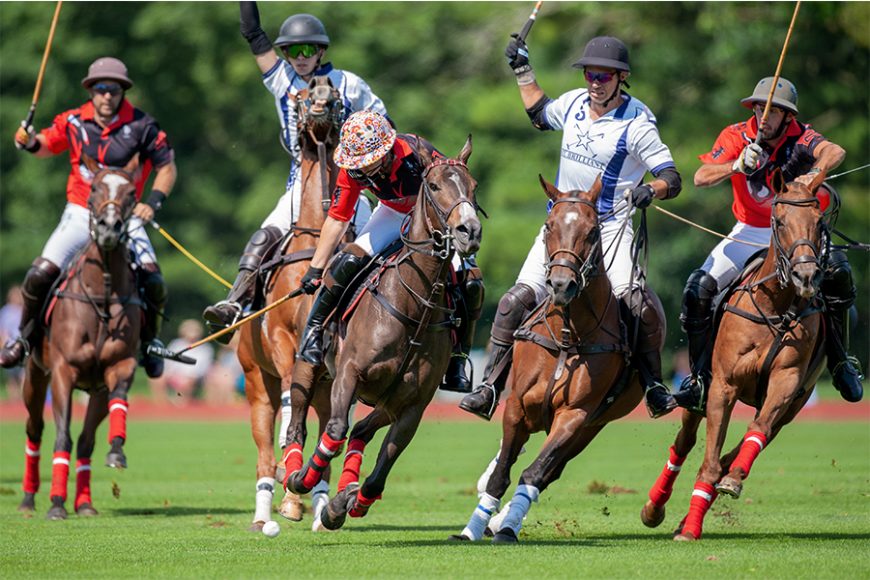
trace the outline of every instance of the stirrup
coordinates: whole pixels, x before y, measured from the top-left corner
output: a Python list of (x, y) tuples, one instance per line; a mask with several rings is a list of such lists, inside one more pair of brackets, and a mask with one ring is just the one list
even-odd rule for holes
[(18, 337), (11, 339), (4, 345), (3, 349), (6, 350), (10, 349), (14, 347), (16, 343), (22, 345), (23, 351), (22, 355), (18, 361), (15, 366), (18, 367), (22, 366), (31, 354), (31, 350), (29, 342), (19, 335)]
[(496, 389), (494, 385), (484, 382), (471, 393), (465, 396), (467, 397), (476, 393), (483, 388), (485, 393), (487, 388), (492, 392), (493, 396), (492, 402), (487, 411), (481, 412), (475, 409), (471, 409), (465, 402), (465, 398), (460, 402), (459, 406), (464, 410), (480, 417), (488, 421), (491, 419), (498, 405), (500, 396), (500, 392)]
[(230, 326), (236, 323), (241, 317), (243, 310), (242, 306), (238, 301), (222, 300), (211, 306), (211, 308), (218, 309), (223, 306), (226, 306), (232, 309), (235, 313), (231, 321), (225, 325), (223, 321), (212, 320), (204, 316), (209, 324), (220, 325), (224, 327)]
[(836, 363), (831, 370), (832, 377), (842, 366), (850, 365), (855, 372), (859, 381), (863, 381), (865, 377), (859, 360), (854, 356), (850, 355), (846, 355), (844, 359)]
[[(658, 381), (645, 388), (644, 395), (644, 401), (651, 418), (656, 419), (661, 417), (673, 411), (678, 405), (674, 397), (666, 385)], [(667, 397), (670, 399), (667, 405), (661, 408), (652, 408), (649, 395), (657, 391), (663, 391), (662, 397)]]
[(707, 382), (703, 377), (690, 374), (682, 380), (678, 391), (673, 395), (679, 406), (695, 413), (701, 414), (705, 414), (707, 387)]

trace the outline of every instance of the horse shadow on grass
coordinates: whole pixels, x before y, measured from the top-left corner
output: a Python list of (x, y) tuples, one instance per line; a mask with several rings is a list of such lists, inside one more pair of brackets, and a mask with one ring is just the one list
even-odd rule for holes
[(113, 508), (109, 510), (113, 515), (120, 516), (145, 516), (178, 517), (203, 515), (208, 516), (240, 514), (244, 514), (249, 512), (249, 510), (237, 508), (205, 507), (169, 506), (157, 506), (145, 508)]

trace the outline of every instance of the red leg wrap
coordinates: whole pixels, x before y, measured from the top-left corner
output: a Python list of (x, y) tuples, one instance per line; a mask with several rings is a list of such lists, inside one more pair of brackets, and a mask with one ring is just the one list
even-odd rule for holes
[(683, 529), (683, 534), (690, 534), (698, 540), (701, 536), (704, 518), (715, 498), (716, 494), (714, 486), (703, 482), (696, 482), (692, 496), (690, 507)]
[(109, 428), (108, 441), (110, 445), (115, 437), (120, 437), (126, 442), (126, 423), (128, 408), (128, 404), (126, 400), (120, 399), (111, 399), (109, 403)]
[(323, 470), (328, 466), (330, 461), (338, 452), (346, 439), (337, 440), (333, 440), (327, 433), (323, 433), (322, 437), (317, 449), (311, 458), (303, 477), (303, 485), (309, 489), (314, 487), (322, 478)]
[(362, 488), (358, 492), (355, 505), (348, 513), (349, 517), (356, 518), (363, 517), (368, 513), (369, 509), (374, 502), (382, 497), (381, 494), (374, 498), (367, 498), (362, 493)]
[(730, 470), (740, 469), (743, 473), (743, 478), (747, 478), (753, 463), (759, 454), (767, 444), (767, 440), (764, 434), (756, 431), (748, 431), (744, 437), (744, 441), (738, 454), (730, 466)]
[(91, 478), (91, 462), (90, 458), (77, 460), (76, 469), (76, 491), (75, 508), (77, 509), (83, 504), (88, 503), (92, 503), (90, 486)]
[(680, 472), (682, 465), (686, 458), (677, 455), (674, 446), (671, 446), (669, 450), (669, 459), (649, 493), (649, 498), (657, 507), (661, 507), (666, 504), (672, 493), (673, 489), (673, 485)]
[(29, 440), (26, 441), (25, 454), (25, 471), (22, 484), (23, 491), (27, 493), (37, 493), (40, 483), (39, 467), (40, 455), (40, 443), (35, 443)]
[(53, 458), (52, 482), (50, 494), (51, 497), (59, 496), (65, 501), (67, 497), (67, 488), (70, 468), (69, 464), (70, 460), (70, 452), (55, 452)]
[(345, 455), (344, 467), (339, 481), (337, 490), (341, 492), (351, 483), (356, 483), (359, 481), (361, 465), (365, 448), (365, 444), (362, 440), (354, 439), (349, 442), (347, 451)]
[(285, 467), (286, 475), (288, 476), (294, 472), (302, 468), (303, 456), (302, 445), (295, 443), (287, 446), (281, 461)]

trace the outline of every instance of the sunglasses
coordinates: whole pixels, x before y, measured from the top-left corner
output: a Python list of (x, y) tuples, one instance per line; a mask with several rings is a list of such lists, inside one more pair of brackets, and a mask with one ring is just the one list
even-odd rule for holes
[(601, 84), (605, 84), (610, 82), (616, 75), (618, 73), (612, 72), (598, 72), (584, 71), (584, 76), (587, 82), (597, 82)]
[(312, 44), (297, 44), (284, 47), (285, 54), (290, 58), (297, 58), (301, 55), (306, 58), (310, 58), (317, 54), (320, 48), (318, 45)]
[(99, 94), (102, 95), (107, 93), (112, 96), (116, 96), (122, 93), (123, 91), (122, 87), (116, 83), (95, 83), (91, 88), (95, 94)]

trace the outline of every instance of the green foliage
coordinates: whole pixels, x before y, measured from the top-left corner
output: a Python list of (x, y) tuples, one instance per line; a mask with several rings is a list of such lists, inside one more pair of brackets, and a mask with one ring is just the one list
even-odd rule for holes
[[(35, 120), (41, 129), (59, 112), (81, 104), (87, 98), (79, 83), (91, 61), (109, 53), (124, 59), (136, 84), (128, 98), (158, 119), (176, 149), (180, 181), (158, 220), (173, 236), (226, 278), (233, 278), (240, 249), (281, 195), (289, 162), (279, 145), (274, 106), (238, 28), (238, 8), (233, 2), (77, 3), (64, 4)], [(456, 154), (468, 132), (474, 135), (473, 171), (480, 183), (479, 198), (488, 213), (480, 259), (489, 287), (478, 343), (484, 344), (497, 300), (515, 277), (545, 213), (537, 174), (553, 179), (558, 166), (559, 133), (540, 134), (530, 126), (502, 52), (509, 33), (521, 28), (533, 4), (476, 2), (338, 2), (297, 8), (315, 13), (325, 22), (333, 43), (328, 55), (336, 66), (359, 73), (383, 100), (401, 130), (423, 134), (448, 154)], [(699, 154), (706, 152), (722, 127), (750, 116), (739, 104), (761, 77), (773, 74), (793, 9), (792, 3), (549, 3), (545, 3), (529, 39), (532, 62), (542, 86), (552, 98), (579, 85), (579, 74), (570, 67), (591, 35), (619, 35), (630, 46), (634, 71), (631, 91), (656, 112), (663, 139), (671, 148), (684, 179), (684, 193), (666, 208), (723, 233), (733, 225), (728, 184), (699, 192), (691, 184)], [(0, 225), (4, 250), (0, 267), (3, 288), (19, 280), (55, 226), (63, 206), (67, 158), (33, 159), (13, 149), (11, 136), (28, 107), (54, 7), (51, 3), (1, 2), (0, 9)], [(870, 7), (867, 3), (810, 2), (802, 6), (782, 72), (799, 87), (801, 118), (849, 151), (841, 171), (865, 164), (870, 156), (867, 83)], [(650, 216), (651, 246), (650, 276), (664, 303), (670, 321), (669, 346), (681, 338), (677, 319), (683, 282), (718, 241), (653, 211)], [(153, 233), (152, 238), (172, 290), (169, 329), (223, 295), (223, 289)], [(846, 205), (838, 226), (853, 237), (866, 241), (870, 232), (870, 172), (864, 170), (835, 181)], [(866, 253), (850, 254), (859, 284), (861, 323), (856, 334), (857, 352), (867, 366), (870, 269)], [(261, 3), (264, 30), (274, 39), (281, 22), (296, 8), (283, 3)]]

